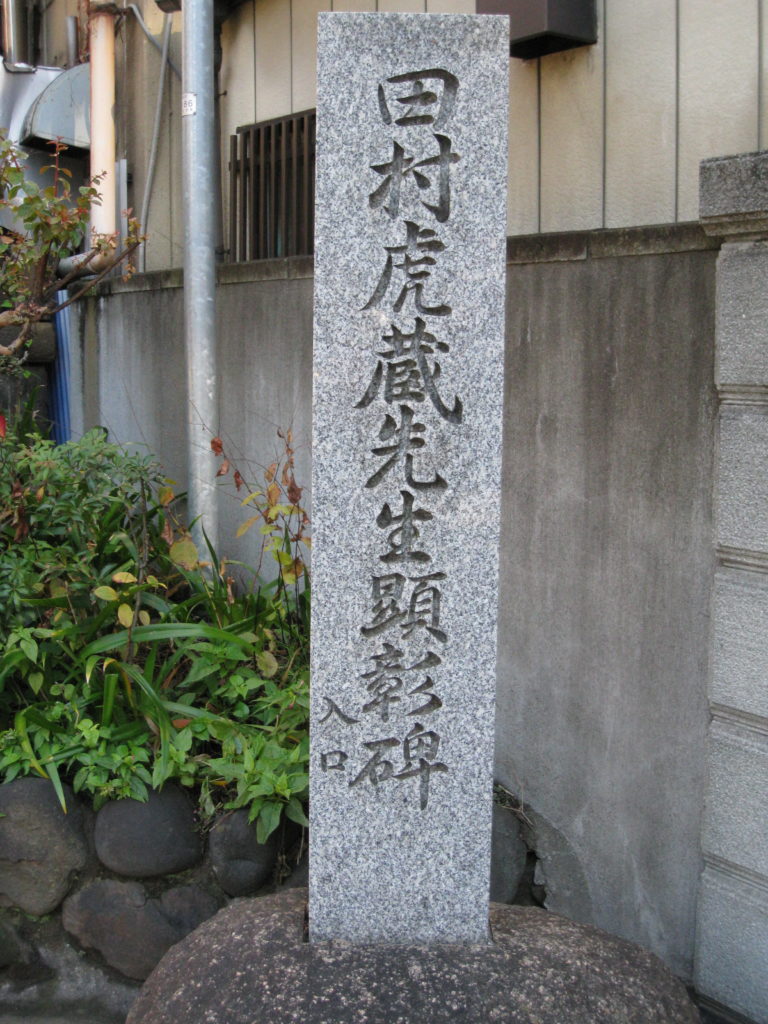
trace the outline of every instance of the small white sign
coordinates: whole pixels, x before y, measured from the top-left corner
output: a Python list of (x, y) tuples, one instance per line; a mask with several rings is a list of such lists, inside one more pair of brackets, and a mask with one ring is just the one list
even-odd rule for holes
[(184, 93), (182, 96), (182, 116), (188, 116), (196, 114), (196, 94), (192, 93)]

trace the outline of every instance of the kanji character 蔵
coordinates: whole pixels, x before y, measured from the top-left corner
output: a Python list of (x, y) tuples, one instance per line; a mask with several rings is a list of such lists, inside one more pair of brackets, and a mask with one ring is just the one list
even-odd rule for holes
[(390, 334), (384, 335), (383, 341), (391, 343), (391, 347), (377, 353), (380, 357), (370, 383), (362, 399), (356, 404), (356, 408), (366, 408), (378, 395), (384, 382), (383, 400), (389, 404), (396, 401), (407, 400), (421, 402), (428, 396), (433, 406), (440, 416), (447, 421), (458, 424), (462, 421), (463, 407), (460, 397), (455, 397), (452, 409), (446, 406), (437, 390), (437, 383), (441, 372), (440, 365), (435, 358), (431, 364), (427, 357), (433, 355), (436, 349), (447, 353), (449, 346), (425, 330), (426, 325), (424, 319), (416, 318), (414, 331), (408, 334), (392, 324)]

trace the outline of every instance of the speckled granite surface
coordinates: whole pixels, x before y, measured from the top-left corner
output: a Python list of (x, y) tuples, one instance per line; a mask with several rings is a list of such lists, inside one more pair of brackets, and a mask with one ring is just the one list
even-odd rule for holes
[(582, 926), (538, 908), (491, 905), (489, 917), (494, 943), (482, 946), (356, 946), (342, 942), (312, 943), (304, 941), (306, 890), (294, 890), (274, 896), (235, 901), (170, 950), (144, 986), (126, 1024), (428, 1024), (697, 1024), (700, 1018), (680, 982), (648, 951), (590, 927)]
[(313, 488), (313, 624), (310, 937), (369, 941), (486, 941), (496, 650), (497, 566), (502, 395), (508, 44), (506, 18), (468, 16), (320, 14), (319, 43), (315, 301)]

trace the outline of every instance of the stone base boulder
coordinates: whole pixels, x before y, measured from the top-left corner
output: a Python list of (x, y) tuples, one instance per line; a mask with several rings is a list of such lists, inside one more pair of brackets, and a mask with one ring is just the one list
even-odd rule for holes
[(259, 843), (256, 837), (256, 825), (248, 822), (248, 811), (241, 809), (222, 816), (214, 825), (209, 834), (209, 848), (212, 865), (217, 882), (228, 896), (245, 896), (254, 894), (272, 878), (280, 845), (279, 831), (273, 832), (266, 843)]
[(98, 879), (68, 898), (64, 905), (62, 921), (65, 929), (77, 938), (83, 947), (96, 949), (108, 964), (127, 977), (139, 980), (145, 979), (167, 950), (214, 913), (220, 905), (211, 895), (194, 885), (180, 886), (165, 892), (160, 899), (151, 899), (140, 883)]
[(27, 777), (0, 786), (0, 905), (18, 907), (28, 914), (40, 916), (50, 913), (59, 905), (69, 890), (75, 873), (86, 867), (88, 852), (83, 811), (69, 788), (64, 786), (68, 814), (62, 810), (52, 784), (47, 779)]
[(146, 802), (130, 799), (114, 800), (103, 805), (96, 817), (94, 836), (97, 857), (108, 870), (131, 878), (145, 878), (181, 872), (196, 865), (202, 857), (203, 845), (196, 826), (194, 805), (185, 791), (171, 783), (159, 791), (150, 791)]
[(490, 920), (493, 943), (486, 946), (355, 946), (340, 942), (312, 944), (305, 941), (306, 890), (296, 889), (257, 899), (235, 901), (170, 950), (146, 982), (129, 1015), (127, 1024), (342, 1024), (566, 1024), (696, 1024), (701, 1019), (681, 984), (654, 955), (625, 941), (537, 908), (491, 904)]

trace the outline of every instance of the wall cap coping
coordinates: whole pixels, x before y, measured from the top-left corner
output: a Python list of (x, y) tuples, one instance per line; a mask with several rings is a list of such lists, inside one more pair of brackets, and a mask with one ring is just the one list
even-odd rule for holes
[(751, 238), (768, 235), (768, 150), (731, 156), (711, 158), (701, 162), (699, 174), (700, 196), (700, 221), (705, 233), (730, 239), (734, 237)]
[(507, 264), (520, 264), (548, 262), (566, 262), (591, 259), (649, 255), (715, 249), (719, 248), (719, 240), (709, 237), (697, 222), (674, 224), (590, 230), (560, 233), (513, 236), (507, 239)]
[[(507, 264), (518, 264), (579, 261), (590, 259), (648, 255), (718, 249), (721, 239), (709, 236), (696, 221), (687, 223), (512, 236), (507, 238)], [(314, 262), (312, 255), (237, 263), (220, 264), (217, 268), (217, 284), (224, 285), (252, 282), (313, 278)], [(93, 295), (100, 296), (178, 288), (183, 288), (183, 268), (174, 268), (135, 275), (125, 281), (117, 277), (102, 282), (94, 291)]]
[[(283, 280), (291, 280), (309, 278), (313, 277), (313, 256), (308, 256), (263, 260), (250, 262), (222, 264), (216, 267), (217, 284), (224, 285), (256, 281)], [(183, 288), (183, 268), (181, 267), (136, 274), (124, 280), (118, 277), (108, 279), (99, 284), (91, 294), (97, 296), (101, 296), (179, 288)]]

